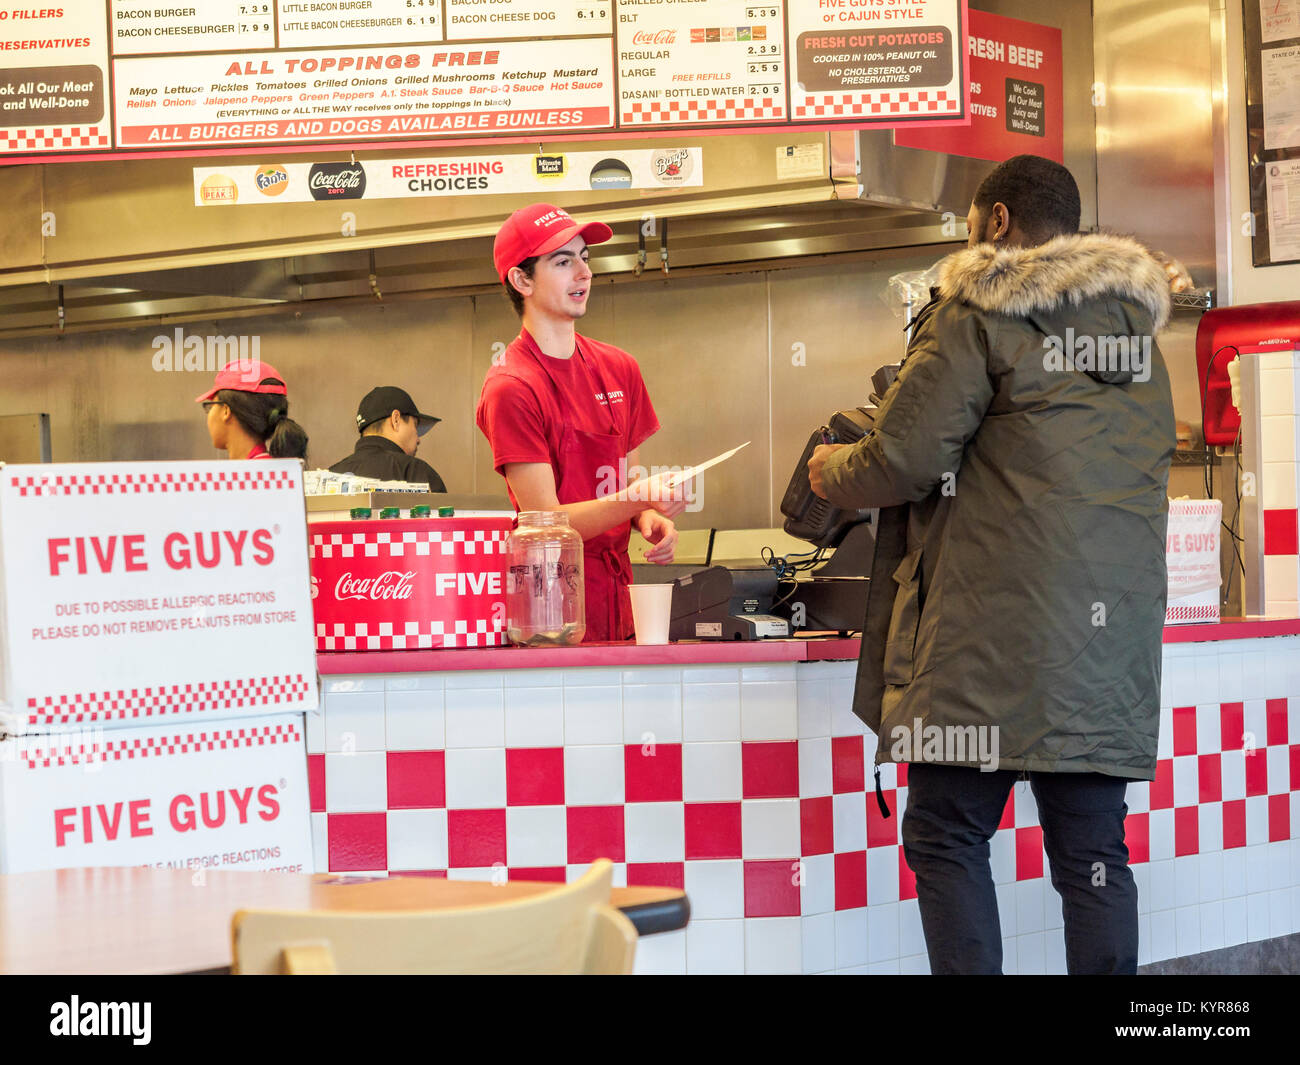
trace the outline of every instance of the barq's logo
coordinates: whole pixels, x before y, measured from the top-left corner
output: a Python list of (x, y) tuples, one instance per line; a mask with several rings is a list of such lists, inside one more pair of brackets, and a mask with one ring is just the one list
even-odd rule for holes
[(335, 598), (341, 600), (367, 599), (374, 600), (408, 600), (413, 593), (413, 585), (414, 571), (403, 573), (391, 570), (377, 577), (354, 578), (350, 571), (340, 576), (335, 587)]

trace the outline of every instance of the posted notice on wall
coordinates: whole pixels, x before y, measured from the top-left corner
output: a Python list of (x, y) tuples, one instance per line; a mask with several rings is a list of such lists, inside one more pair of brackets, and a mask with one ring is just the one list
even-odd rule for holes
[(98, 151), (125, 153), (284, 145), (392, 143), (429, 138), (474, 143), (552, 139), (583, 134), (643, 136), (693, 129), (896, 126), (967, 121), (963, 0), (437, 0), (192, 0), (184, 7), (154, 7), (127, 0), (69, 0), (63, 7), (24, 9), (22, 18), (0, 19), (0, 163), (38, 154), (54, 159)]
[(12, 465), (0, 469), (0, 593), (4, 628), (0, 645), (0, 733), (23, 734), (92, 723), (107, 728), (310, 709), (318, 705), (301, 463), (294, 460)]
[(1261, 56), (1265, 145), (1265, 149), (1279, 149), (1300, 146), (1300, 45), (1262, 49)]
[(1268, 232), (1270, 257), (1273, 262), (1300, 260), (1300, 161), (1278, 161), (1265, 164)]

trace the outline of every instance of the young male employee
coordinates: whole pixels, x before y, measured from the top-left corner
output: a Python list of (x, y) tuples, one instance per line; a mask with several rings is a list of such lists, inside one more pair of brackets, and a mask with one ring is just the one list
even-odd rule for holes
[(477, 411), (477, 423), (492, 447), (495, 469), (505, 477), (512, 500), (519, 510), (563, 510), (584, 541), (586, 640), (623, 640), (633, 634), (628, 587), (632, 577), (627, 549), (632, 526), (651, 544), (647, 561), (671, 563), (678, 535), (671, 518), (686, 509), (680, 490), (672, 491), (664, 474), (626, 485), (626, 470), (639, 465), (638, 447), (660, 427), (635, 360), (622, 350), (577, 334), (574, 323), (586, 313), (592, 278), (586, 247), (610, 239), (611, 229), (601, 222), (577, 223), (566, 211), (548, 204), (534, 204), (512, 213), (496, 235), (493, 263), (522, 323), (521, 332), (487, 374)]
[(356, 417), (358, 431), (362, 434), (353, 453), (330, 467), (332, 472), (357, 474), (375, 478), (428, 484), (431, 492), (446, 492), (445, 484), (432, 466), (415, 456), (420, 440), (440, 419), (420, 412), (408, 392), (393, 386), (382, 386), (371, 390), (360, 402)]

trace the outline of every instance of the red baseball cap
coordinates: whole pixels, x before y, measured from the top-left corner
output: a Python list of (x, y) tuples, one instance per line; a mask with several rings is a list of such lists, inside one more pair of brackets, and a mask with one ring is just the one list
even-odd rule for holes
[(536, 203), (515, 211), (500, 228), (494, 241), (494, 263), (500, 279), (504, 282), (509, 271), (528, 258), (548, 253), (562, 247), (575, 237), (581, 235), (588, 245), (603, 243), (612, 237), (612, 229), (603, 222), (579, 223), (563, 209), (547, 203)]
[(252, 393), (287, 395), (287, 386), (283, 384), (262, 384), (267, 379), (284, 380), (272, 365), (259, 360), (238, 360), (227, 363), (216, 375), (214, 387), (208, 391), (198, 396), (195, 401), (200, 403), (212, 399), (220, 390), (228, 390)]

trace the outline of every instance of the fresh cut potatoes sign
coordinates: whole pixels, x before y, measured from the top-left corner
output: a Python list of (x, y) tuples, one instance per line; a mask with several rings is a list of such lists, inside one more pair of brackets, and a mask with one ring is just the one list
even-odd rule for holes
[(296, 460), (6, 466), (0, 470), (0, 569), (3, 627), (0, 655), (0, 733), (18, 735), (72, 726), (120, 727), (302, 710), (317, 706), (302, 471)]

